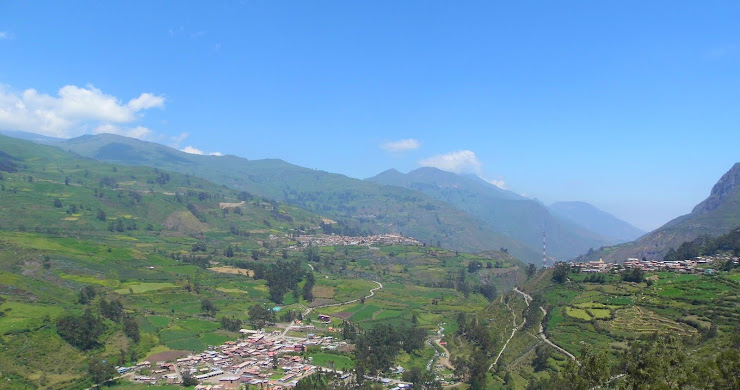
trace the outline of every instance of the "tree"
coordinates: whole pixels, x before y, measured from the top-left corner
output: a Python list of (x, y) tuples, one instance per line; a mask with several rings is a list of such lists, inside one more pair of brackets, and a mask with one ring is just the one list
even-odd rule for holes
[(182, 386), (185, 387), (198, 386), (199, 382), (190, 372), (186, 370), (187, 371), (183, 371), (182, 376)]
[(644, 281), (645, 279), (644, 275), (644, 271), (640, 268), (633, 268), (630, 270), (626, 270), (621, 274), (622, 280), (629, 282), (640, 283)]
[(59, 198), (55, 198), (53, 202), (55, 208), (61, 208), (64, 206)]
[(101, 221), (105, 222), (107, 218), (106, 214), (102, 209), (98, 209), (97, 212), (97, 219)]
[(406, 331), (400, 332), (401, 337), (403, 346), (402, 347), (405, 352), (410, 353), (424, 348), (424, 344), (426, 336), (426, 331), (422, 328), (415, 325)]
[(480, 390), (485, 388), (488, 375), (489, 361), (484, 352), (480, 348), (475, 348), (471, 355), (467, 358), (460, 356), (458, 356), (452, 359), (451, 363), (455, 368), (454, 375), (462, 381), (470, 385), (469, 389)]
[(371, 375), (376, 375), (386, 370), (392, 365), (397, 354), (401, 348), (401, 339), (399, 335), (391, 325), (385, 324), (380, 324), (374, 326), (371, 330), (357, 339), (355, 350), (355, 358), (357, 366)]
[(306, 280), (302, 290), (303, 299), (309, 302), (313, 301), (314, 297), (313, 292), (313, 288), (315, 284), (315, 278), (312, 272), (308, 271), (306, 275)]
[(88, 372), (93, 383), (96, 387), (109, 381), (114, 378), (117, 372), (113, 364), (111, 364), (97, 356), (90, 357), (88, 368)]
[(496, 298), (497, 294), (497, 290), (495, 286), (489, 281), (489, 282), (481, 284), (479, 287), (479, 291), (483, 296), (487, 298), (489, 302), (493, 302)]
[(535, 358), (532, 365), (535, 371), (541, 371), (547, 368), (547, 361), (551, 354), (551, 349), (548, 345), (544, 344), (539, 344), (535, 349)]
[(98, 345), (98, 338), (102, 335), (105, 330), (105, 325), (101, 322), (99, 318), (93, 315), (89, 308), (81, 315), (68, 314), (58, 317), (56, 322), (58, 334), (66, 341), (70, 344), (82, 350), (89, 350)]
[(93, 286), (84, 286), (80, 291), (78, 301), (79, 303), (84, 305), (90, 303), (94, 298), (96, 294), (96, 292)]
[(558, 283), (564, 283), (567, 279), (568, 275), (570, 271), (570, 267), (568, 263), (562, 262), (557, 262), (555, 265), (552, 276), (552, 280)]
[(344, 320), (342, 324), (342, 338), (346, 340), (349, 340), (354, 341), (358, 332), (357, 328), (354, 324), (349, 321)]
[(483, 266), (482, 262), (475, 260), (473, 261), (471, 261), (468, 265), (468, 272), (470, 273), (474, 273), (483, 268)]
[(203, 298), (201, 302), (201, 311), (209, 314), (213, 316), (215, 315), (218, 310), (213, 302), (206, 298)]
[(535, 264), (530, 263), (527, 267), (526, 270), (526, 274), (528, 278), (530, 278), (534, 276), (537, 272), (537, 268)]
[(402, 379), (413, 384), (413, 390), (441, 390), (442, 388), (441, 383), (435, 379), (434, 373), (423, 369), (417, 366), (405, 371), (402, 375)]
[(123, 317), (123, 331), (134, 343), (138, 343), (140, 339), (140, 333), (138, 324), (136, 320), (133, 316), (127, 316), (129, 315)]
[(221, 326), (223, 329), (235, 332), (240, 330), (242, 325), (242, 321), (241, 320), (234, 317), (227, 317), (225, 316), (221, 318)]
[(248, 312), (249, 317), (252, 324), (255, 328), (263, 328), (267, 322), (271, 322), (275, 320), (275, 315), (273, 311), (265, 308), (260, 305), (256, 304), (249, 307)]
[(558, 380), (557, 388), (567, 388), (575, 390), (586, 390), (602, 386), (609, 380), (610, 374), (610, 368), (606, 354), (604, 351), (596, 353), (585, 347), (581, 352), (579, 361), (580, 365), (574, 361), (569, 361), (562, 375)]
[(108, 301), (103, 297), (99, 302), (99, 308), (100, 314), (104, 317), (109, 319), (115, 322), (120, 322), (124, 314), (123, 310), (123, 306), (121, 302), (115, 299)]
[(305, 251), (306, 256), (306, 260), (309, 262), (320, 262), (321, 258), (320, 257), (319, 251), (317, 248), (310, 246), (312, 247), (308, 247)]
[(672, 335), (654, 335), (647, 339), (632, 343), (627, 351), (622, 356), (625, 374), (625, 381), (628, 389), (637, 390), (658, 388), (677, 389), (682, 388), (693, 380), (694, 373), (688, 366), (688, 356), (681, 340)]

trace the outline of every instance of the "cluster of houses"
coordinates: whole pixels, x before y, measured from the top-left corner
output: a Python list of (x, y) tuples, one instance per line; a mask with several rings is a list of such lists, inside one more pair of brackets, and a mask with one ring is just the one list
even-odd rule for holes
[(632, 269), (637, 268), (647, 272), (660, 271), (671, 271), (681, 273), (701, 273), (710, 274), (714, 272), (711, 268), (701, 267), (703, 265), (732, 260), (737, 263), (739, 259), (726, 255), (720, 255), (718, 256), (700, 256), (689, 260), (673, 261), (642, 260), (635, 258), (630, 258), (622, 264), (614, 263), (607, 263), (602, 260), (576, 263), (572, 263), (571, 266), (580, 268), (581, 272), (592, 273), (600, 273), (616, 271), (620, 271), (624, 269)]
[(354, 237), (350, 236), (330, 235), (322, 235), (300, 236), (294, 238), (299, 242), (299, 246), (305, 247), (310, 245), (315, 246), (361, 246), (384, 245), (415, 245), (419, 246), (423, 243), (413, 238), (404, 236), (399, 234), (390, 233), (388, 234), (383, 234), (367, 236), (360, 236)]
[(175, 362), (141, 362), (134, 369), (135, 373), (131, 378), (134, 382), (147, 383), (181, 383), (183, 374), (188, 373), (202, 383), (196, 389), (203, 390), (225, 390), (236, 389), (243, 385), (253, 385), (276, 390), (295, 386), (298, 380), (315, 372), (317, 367), (312, 364), (310, 357), (307, 359), (297, 353), (304, 351), (307, 346), (318, 345), (326, 348), (335, 349), (345, 342), (337, 342), (332, 338), (316, 337), (310, 338), (285, 337), (277, 333), (266, 333), (262, 331), (242, 330), (246, 338), (238, 341), (229, 341), (217, 347), (211, 347), (204, 352), (177, 359)]

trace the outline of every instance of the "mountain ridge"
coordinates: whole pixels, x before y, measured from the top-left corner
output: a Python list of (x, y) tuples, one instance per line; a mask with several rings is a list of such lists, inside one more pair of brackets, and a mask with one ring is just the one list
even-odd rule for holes
[(438, 244), (452, 249), (474, 252), (492, 249), (506, 248), (514, 255), (526, 261), (535, 261), (539, 256), (535, 250), (492, 229), (483, 222), (450, 205), (419, 192), (399, 187), (385, 186), (337, 174), (302, 167), (277, 159), (253, 160), (235, 156), (210, 156), (189, 154), (163, 145), (111, 134), (83, 136), (60, 142), (56, 146), (95, 159), (129, 165), (145, 165), (201, 177), (229, 187), (293, 204), (309, 211), (328, 216), (357, 231), (378, 232), (395, 232), (414, 237), (424, 242)]

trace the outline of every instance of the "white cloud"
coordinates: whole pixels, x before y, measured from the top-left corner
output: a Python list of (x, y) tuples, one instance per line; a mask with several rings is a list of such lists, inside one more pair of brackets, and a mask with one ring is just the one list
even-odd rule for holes
[(489, 179), (481, 178), (484, 180), (491, 184), (492, 184), (502, 189), (506, 189), (506, 184), (503, 178), (493, 179)]
[(12, 34), (9, 33), (5, 31), (0, 31), (0, 40), (8, 40), (12, 39)]
[(445, 154), (433, 156), (419, 161), (418, 164), (422, 166), (434, 167), (446, 171), (457, 173), (474, 173), (480, 175), (482, 164), (477, 158), (474, 152), (467, 150), (461, 150)]
[(420, 142), (415, 139), (403, 139), (398, 141), (391, 141), (381, 144), (380, 148), (389, 152), (398, 152), (402, 151), (418, 149), (420, 146)]
[(206, 153), (202, 150), (189, 145), (179, 150), (186, 153), (200, 155), (218, 156), (222, 156), (224, 155), (220, 152), (216, 152)]
[(114, 96), (106, 94), (93, 86), (80, 87), (72, 85), (63, 86), (56, 96), (40, 93), (34, 89), (28, 89), (19, 94), (0, 85), (0, 129), (26, 131), (50, 136), (66, 138), (88, 133), (91, 128), (97, 130), (103, 128), (140, 136), (151, 134), (149, 130), (140, 126), (121, 130), (112, 126), (136, 121), (138, 112), (151, 108), (164, 106), (164, 98), (146, 92), (124, 104)]
[(470, 174), (475, 174), (483, 180), (502, 189), (506, 189), (506, 184), (503, 178), (489, 179), (482, 176), (482, 164), (475, 154), (475, 153), (469, 150), (460, 150), (445, 154), (437, 155), (418, 161), (419, 166), (434, 167), (446, 171), (461, 174), (465, 173)]
[(156, 107), (161, 109), (164, 105), (164, 98), (160, 96), (156, 96), (152, 94), (148, 93), (142, 93), (138, 98), (132, 99), (128, 102), (128, 107), (135, 111), (139, 111), (143, 109), (147, 109)]
[(199, 155), (203, 155), (204, 153), (203, 151), (192, 146), (187, 146), (184, 148), (179, 150), (186, 153)]

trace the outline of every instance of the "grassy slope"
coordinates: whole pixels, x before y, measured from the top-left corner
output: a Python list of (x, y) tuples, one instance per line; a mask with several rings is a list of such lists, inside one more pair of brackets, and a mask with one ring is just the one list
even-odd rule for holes
[[(233, 260), (221, 256), (228, 244), (238, 246), (234, 259), (249, 261), (251, 249), (264, 249), (263, 262), (277, 261), (291, 241), (281, 236), (294, 232), (301, 225), (312, 226), (320, 217), (280, 204), (280, 215), (271, 210), (272, 204), (256, 197), (246, 201), (241, 215), (220, 211), (218, 202), (237, 202), (238, 193), (199, 179), (169, 172), (170, 179), (161, 185), (154, 181), (164, 173), (150, 168), (107, 165), (58, 150), (0, 136), (0, 150), (17, 171), (2, 171), (0, 198), (0, 302), (0, 345), (3, 349), (0, 366), (4, 386), (16, 389), (44, 385), (58, 389), (87, 387), (85, 368), (86, 355), (67, 344), (56, 333), (54, 319), (63, 312), (79, 313), (86, 307), (77, 303), (78, 293), (83, 286), (95, 286), (99, 296), (119, 299), (128, 313), (135, 316), (142, 332), (141, 341), (136, 345), (122, 334), (120, 325), (107, 321), (107, 331), (95, 353), (116, 361), (122, 349), (130, 365), (132, 351), (138, 361), (153, 353), (171, 349), (197, 350), (238, 336), (218, 329), (217, 320), (201, 312), (201, 299), (211, 299), (219, 309), (218, 316), (234, 316), (246, 321), (247, 308), (254, 303), (268, 303), (265, 282), (237, 275), (216, 272), (173, 259), (172, 255), (189, 255), (194, 244), (205, 241), (211, 261), (223, 263)], [(324, 292), (326, 301), (337, 302), (359, 298), (375, 285), (368, 279), (382, 280), (388, 287), (366, 303), (379, 309), (365, 309), (356, 320), (364, 329), (377, 322), (409, 324), (414, 313), (420, 324), (431, 331), (460, 310), (475, 312), (486, 306), (486, 300), (474, 293), (468, 298), (443, 284), (472, 261), (495, 261), (501, 267), (481, 270), (466, 277), (473, 283), (488, 276), (501, 292), (517, 282), (519, 262), (505, 254), (494, 252), (474, 256), (435, 248), (391, 246), (378, 249), (320, 247), (321, 262), (314, 264), (317, 269), (317, 288)], [(202, 221), (191, 214), (184, 227), (165, 223), (174, 214), (189, 214), (187, 203), (193, 204)], [(137, 223), (137, 230), (110, 231), (107, 226), (120, 220)], [(427, 352), (403, 357), (405, 362), (425, 363)], [(309, 304), (289, 297), (285, 310)], [(243, 231), (253, 232), (247, 237), (228, 234), (232, 225)], [(305, 258), (300, 252), (288, 251), (289, 260)], [(114, 178), (115, 186), (100, 186), (103, 178)], [(97, 209), (105, 210), (106, 222), (97, 219)], [(81, 211), (66, 213), (72, 203)], [(62, 207), (54, 207), (56, 197), (62, 202)]]
[[(520, 288), (545, 299), (548, 316), (545, 320), (545, 332), (552, 341), (577, 356), (583, 347), (606, 351), (614, 362), (631, 340), (656, 332), (661, 332), (680, 335), (693, 340), (697, 345), (692, 347), (694, 359), (701, 359), (712, 356), (728, 342), (731, 335), (739, 330), (740, 318), (740, 285), (735, 280), (740, 273), (724, 274), (717, 277), (698, 275), (682, 275), (666, 272), (657, 274), (659, 279), (651, 286), (622, 282), (617, 275), (611, 275), (603, 285), (583, 282), (584, 275), (570, 275), (571, 281), (559, 286), (550, 280), (553, 271), (547, 270), (523, 284)], [(502, 362), (513, 374), (522, 389), (527, 380), (549, 374), (563, 367), (568, 358), (554, 350), (548, 368), (541, 372), (534, 372), (530, 364), (534, 358), (534, 348), (541, 342), (536, 336), (539, 327), (535, 326), (517, 333), (502, 357)], [(702, 335), (713, 322), (719, 327), (718, 337), (706, 339)], [(510, 329), (498, 322), (493, 323), (494, 334), (510, 334)], [(524, 302), (520, 295), (512, 292), (507, 294), (511, 302)], [(497, 313), (506, 319), (507, 311), (499, 305)], [(518, 304), (517, 315), (523, 313), (528, 307)]]

